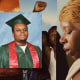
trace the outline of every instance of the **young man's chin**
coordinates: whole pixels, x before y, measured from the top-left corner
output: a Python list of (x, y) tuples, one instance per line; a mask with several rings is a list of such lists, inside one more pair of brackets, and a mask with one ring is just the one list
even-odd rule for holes
[(22, 43), (26, 42), (26, 40), (20, 40), (21, 44)]

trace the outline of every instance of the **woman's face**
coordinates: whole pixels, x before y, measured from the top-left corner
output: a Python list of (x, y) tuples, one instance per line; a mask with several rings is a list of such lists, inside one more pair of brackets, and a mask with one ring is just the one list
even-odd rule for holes
[(52, 31), (49, 35), (49, 37), (51, 45), (56, 46), (56, 36), (57, 34), (56, 29)]
[(61, 27), (63, 31), (63, 34), (60, 40), (60, 43), (63, 44), (63, 47), (67, 55), (73, 56), (71, 57), (75, 59), (80, 57), (80, 23), (68, 22), (60, 22)]

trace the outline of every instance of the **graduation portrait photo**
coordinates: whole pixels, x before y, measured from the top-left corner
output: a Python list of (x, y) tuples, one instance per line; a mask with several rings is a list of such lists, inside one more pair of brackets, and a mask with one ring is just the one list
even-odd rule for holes
[(0, 68), (41, 68), (42, 66), (42, 33), (41, 35), (42, 31), (42, 14), (40, 13), (33, 13), (30, 12), (26, 13), (5, 13), (7, 14), (3, 13), (0, 13)]

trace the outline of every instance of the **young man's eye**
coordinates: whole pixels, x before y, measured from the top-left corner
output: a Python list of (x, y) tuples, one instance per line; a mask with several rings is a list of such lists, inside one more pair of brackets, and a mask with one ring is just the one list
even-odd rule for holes
[(24, 31), (29, 31), (26, 29), (24, 29)]
[(67, 34), (71, 34), (72, 31), (68, 31), (70, 32), (67, 32)]
[(21, 30), (17, 30), (15, 31), (19, 31)]

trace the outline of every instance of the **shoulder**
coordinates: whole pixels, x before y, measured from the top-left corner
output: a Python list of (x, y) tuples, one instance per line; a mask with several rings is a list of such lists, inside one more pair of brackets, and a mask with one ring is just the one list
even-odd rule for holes
[(0, 48), (3, 48), (8, 47), (8, 44), (7, 44), (0, 46)]
[(7, 48), (8, 46), (8, 44), (4, 44), (6, 45), (2, 45), (0, 48), (1, 49)]
[(3, 53), (8, 51), (8, 44), (4, 44), (6, 45), (2, 45), (0, 48), (0, 55), (2, 53), (3, 55)]
[(36, 50), (40, 53), (41, 53), (41, 50), (39, 46), (33, 45)]
[(39, 46), (31, 44), (30, 42), (29, 45), (30, 43), (35, 49), (40, 50), (41, 50)]
[(42, 53), (42, 52), (39, 46), (34, 45), (30, 43), (28, 43), (28, 46), (32, 46), (31, 45), (34, 47), (38, 54)]
[(74, 75), (75, 74), (80, 70), (80, 66), (79, 62), (80, 64), (80, 59), (77, 59), (72, 65), (70, 68), (66, 79), (70, 79), (69, 78), (71, 79)]
[(39, 46), (33, 45), (33, 46), (39, 55), (41, 55), (42, 51)]
[(40, 47), (35, 45), (33, 45), (34, 47), (40, 49)]

